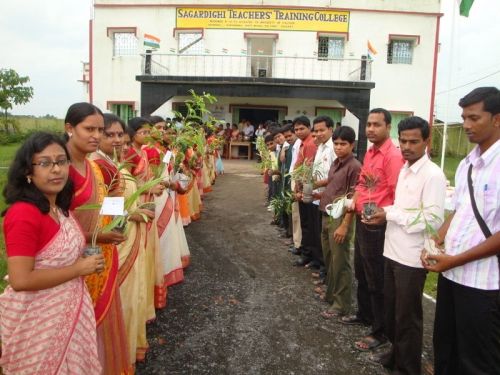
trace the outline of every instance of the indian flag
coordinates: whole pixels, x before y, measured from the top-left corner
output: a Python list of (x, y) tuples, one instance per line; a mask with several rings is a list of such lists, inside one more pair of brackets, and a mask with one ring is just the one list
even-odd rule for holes
[(160, 49), (160, 40), (159, 38), (149, 34), (144, 34), (144, 46), (145, 46), (158, 49), (159, 47)]
[(473, 4), (474, 0), (459, 0), (459, 7), (460, 15), (463, 16), (468, 17), (469, 15), (470, 10)]
[(374, 59), (374, 55), (378, 54), (377, 53), (377, 51), (373, 46), (369, 40), (367, 41), (368, 57), (371, 61), (372, 60)]

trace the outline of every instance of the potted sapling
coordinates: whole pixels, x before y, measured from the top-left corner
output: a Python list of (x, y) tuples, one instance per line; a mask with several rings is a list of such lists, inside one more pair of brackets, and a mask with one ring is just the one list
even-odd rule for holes
[[(423, 202), (421, 202), (419, 208), (409, 208), (405, 211), (416, 213), (416, 216), (408, 226), (410, 228), (418, 225), (423, 227), (424, 245), (424, 250), (426, 254), (437, 255), (443, 253), (443, 249), (437, 246), (435, 240), (439, 236), (436, 227), (440, 226), (443, 222), (442, 218), (435, 214), (432, 210), (435, 206), (424, 207)], [(428, 260), (429, 263), (434, 264), (437, 262), (433, 260)]]
[(379, 176), (378, 176), (371, 172), (364, 172), (362, 176), (363, 180), (361, 184), (363, 186), (367, 189), (368, 193), (368, 201), (363, 204), (363, 216), (369, 219), (373, 215), (374, 215), (377, 210), (376, 203), (372, 201), (372, 194), (379, 182)]

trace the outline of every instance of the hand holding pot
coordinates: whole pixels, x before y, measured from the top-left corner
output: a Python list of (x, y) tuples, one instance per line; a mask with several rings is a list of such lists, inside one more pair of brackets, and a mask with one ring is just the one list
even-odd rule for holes
[[(154, 211), (153, 211), (146, 209), (138, 209), (130, 216), (129, 220), (136, 222), (147, 222), (154, 219), (155, 215)], [(147, 220), (144, 219), (146, 218)]]
[(104, 258), (102, 254), (97, 254), (91, 256), (78, 258), (74, 264), (75, 267), (79, 276), (85, 276), (94, 273), (102, 272), (104, 268)]
[(377, 211), (373, 214), (368, 217), (367, 217), (363, 215), (362, 222), (369, 225), (381, 225), (385, 223), (386, 221), (386, 212), (382, 209), (377, 207)]

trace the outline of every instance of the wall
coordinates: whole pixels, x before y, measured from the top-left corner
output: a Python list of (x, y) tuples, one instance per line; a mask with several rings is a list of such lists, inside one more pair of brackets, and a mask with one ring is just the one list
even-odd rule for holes
[[(392, 111), (408, 111), (429, 120), (436, 31), (440, 0), (361, 0), (353, 1), (345, 0), (327, 1), (321, 0), (314, 3), (317, 7), (350, 8), (349, 39), (345, 46), (345, 58), (359, 58), (367, 53), (367, 40), (379, 51), (372, 65), (372, 80), (377, 84), (371, 95), (371, 107), (384, 107)], [(107, 27), (136, 26), (140, 53), (145, 52), (141, 40), (145, 32), (161, 38), (161, 48), (157, 53), (169, 53), (171, 48), (177, 49), (177, 40), (174, 35), (175, 21), (175, 8), (164, 4), (157, 7), (149, 5), (163, 2), (155, 0), (141, 1), (95, 0), (93, 80), (94, 103), (105, 110), (107, 101), (134, 101), (140, 109), (140, 84), (134, 79), (141, 71), (142, 60), (140, 56), (112, 57), (112, 40), (106, 33)], [(317, 51), (317, 33), (311, 32), (272, 31), (279, 34), (275, 49), (283, 51), (283, 56), (313, 56)], [(240, 54), (242, 49), (247, 49), (247, 41), (243, 36), (245, 30), (226, 30), (204, 29), (205, 48), (213, 54), (221, 54), (222, 47), (228, 49), (228, 54)], [(414, 49), (414, 59), (411, 65), (387, 64), (386, 60), (389, 34), (419, 35), (420, 43)], [(175, 5), (236, 4), (240, 6), (307, 6), (312, 2), (295, 0), (281, 1), (189, 1), (177, 0)], [(357, 128), (357, 119), (348, 114), (345, 123)], [(106, 7), (110, 5), (139, 4), (145, 5), (138, 7)], [(248, 98), (248, 102), (259, 103), (257, 98)], [(310, 105), (305, 102), (296, 106), (301, 108)], [(168, 104), (157, 111), (168, 110)], [(367, 11), (354, 9), (370, 9), (378, 11)], [(389, 14), (379, 10), (390, 10)], [(232, 98), (233, 102), (242, 98)], [(418, 13), (400, 13), (401, 11)], [(253, 32), (265, 32), (261, 31), (247, 30)]]

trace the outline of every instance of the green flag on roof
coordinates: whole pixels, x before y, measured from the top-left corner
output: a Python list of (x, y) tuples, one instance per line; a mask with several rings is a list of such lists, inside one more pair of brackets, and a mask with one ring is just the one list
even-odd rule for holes
[(474, 0), (460, 0), (460, 15), (463, 16), (468, 17), (469, 15), (470, 10), (473, 4)]

